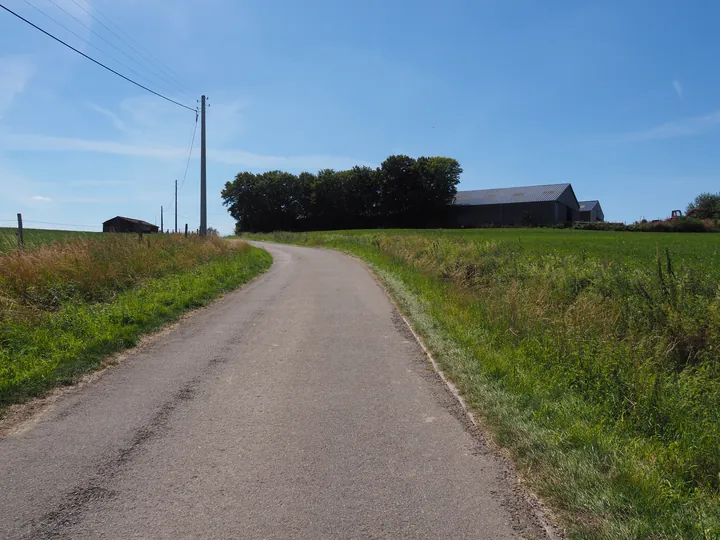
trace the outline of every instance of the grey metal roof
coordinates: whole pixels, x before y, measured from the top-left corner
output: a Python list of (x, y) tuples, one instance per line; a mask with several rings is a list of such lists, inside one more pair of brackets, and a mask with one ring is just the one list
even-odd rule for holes
[[(542, 185), (467, 191), (458, 191), (454, 204), (472, 206), (479, 205), (498, 204), (521, 203), (554, 201), (558, 200), (569, 189), (572, 194), (571, 184), (566, 183), (562, 184)], [(573, 199), (575, 199), (573, 192)]]
[(599, 204), (599, 201), (595, 200), (593, 201), (581, 201), (579, 202), (580, 210), (583, 211), (591, 211), (595, 206)]

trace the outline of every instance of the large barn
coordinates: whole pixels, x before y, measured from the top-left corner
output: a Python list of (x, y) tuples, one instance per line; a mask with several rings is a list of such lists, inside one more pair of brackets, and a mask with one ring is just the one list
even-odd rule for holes
[(484, 225), (506, 226), (511, 225), (550, 225), (575, 221), (580, 206), (570, 183), (560, 184), (465, 191), (459, 191), (450, 210), (452, 227), (476, 227)]
[(593, 201), (583, 201), (579, 202), (579, 221), (590, 222), (604, 222), (604, 214), (600, 205), (599, 201), (595, 200)]
[(138, 219), (129, 218), (120, 216), (117, 216), (109, 220), (108, 220), (103, 223), (103, 232), (130, 233), (156, 233), (160, 230), (158, 226)]

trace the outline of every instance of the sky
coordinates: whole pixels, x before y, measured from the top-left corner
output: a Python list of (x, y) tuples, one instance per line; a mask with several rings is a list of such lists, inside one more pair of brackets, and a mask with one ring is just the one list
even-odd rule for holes
[[(122, 0), (0, 0), (5, 5), (78, 49), (157, 92), (194, 109), (202, 93), (210, 97), (207, 118), (208, 178), (208, 225), (230, 234), (235, 224), (223, 206), (219, 191), (241, 171), (342, 169), (357, 165), (377, 166), (390, 154), (454, 156), (464, 168), (459, 190), (571, 182), (579, 200), (600, 200), (607, 221), (665, 218), (704, 191), (720, 192), (720, 32), (720, 3), (715, 0), (554, 1), (550, 0)], [(160, 223), (160, 206), (166, 208), (165, 228), (173, 227), (173, 184), (179, 179), (178, 226), (199, 227), (199, 128), (192, 154), (188, 153), (197, 115), (125, 82), (0, 9), (0, 226), (9, 226), (20, 211), (28, 227), (100, 230), (102, 222), (118, 214)]]

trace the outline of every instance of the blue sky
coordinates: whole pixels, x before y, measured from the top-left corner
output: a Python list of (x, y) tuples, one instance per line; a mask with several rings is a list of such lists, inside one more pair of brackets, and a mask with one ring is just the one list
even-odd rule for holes
[[(0, 0), (4, 4), (87, 53), (158, 91), (194, 107), (201, 92), (211, 97), (208, 118), (208, 223), (228, 233), (234, 225), (221, 204), (220, 188), (240, 170), (312, 170), (379, 164), (388, 154), (443, 155), (458, 158), (464, 169), (460, 190), (571, 181), (580, 199), (600, 199), (607, 219), (622, 221), (665, 217), (703, 191), (720, 191), (720, 32), (719, 1), (583, 1), (265, 0), (27, 0), (77, 34), (70, 33), (21, 0)], [(21, 211), (26, 221), (98, 226), (117, 214), (159, 222), (160, 205), (171, 211), (173, 180), (182, 178), (195, 119), (194, 113), (165, 102), (102, 70), (6, 13), (0, 14), (0, 220), (11, 220)], [(78, 7), (107, 16), (184, 81), (187, 93), (145, 68), (145, 62)], [(199, 157), (196, 147), (179, 201), (180, 223), (198, 227)]]

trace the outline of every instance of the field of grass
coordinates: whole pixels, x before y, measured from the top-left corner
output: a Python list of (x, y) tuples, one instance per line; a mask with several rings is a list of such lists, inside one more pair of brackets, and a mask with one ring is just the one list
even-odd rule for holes
[[(95, 232), (34, 229), (24, 229), (23, 235), (25, 247), (29, 249), (53, 243), (64, 243), (78, 239), (99, 238), (103, 237), (103, 233)], [(17, 239), (16, 228), (4, 228), (0, 227), (0, 253), (8, 252), (17, 249)]]
[(529, 484), (557, 513), (573, 538), (720, 538), (720, 244), (715, 235), (622, 233), (539, 229), (494, 229), (467, 231), (360, 231), (257, 235), (252, 237), (344, 250), (368, 261), (414, 324), (443, 368), (500, 444), (509, 449)]
[(0, 255), (0, 416), (4, 407), (41, 394), (54, 386), (73, 382), (82, 374), (99, 366), (107, 354), (135, 345), (140, 336), (176, 319), (186, 310), (204, 305), (222, 293), (237, 287), (267, 269), (271, 263), (271, 255), (244, 242), (233, 242), (217, 238), (147, 235), (140, 243), (136, 236), (106, 235), (102, 237), (78, 237), (21, 251), (17, 250)]

